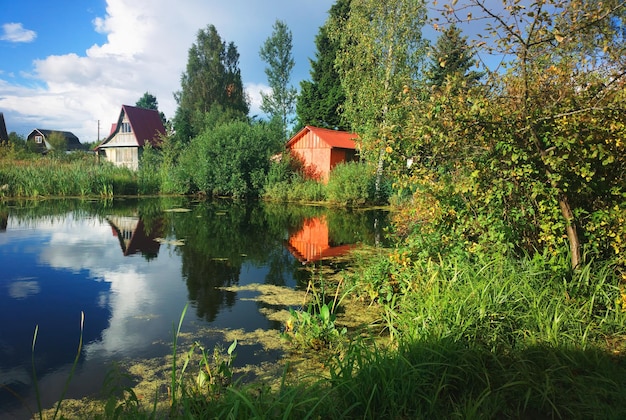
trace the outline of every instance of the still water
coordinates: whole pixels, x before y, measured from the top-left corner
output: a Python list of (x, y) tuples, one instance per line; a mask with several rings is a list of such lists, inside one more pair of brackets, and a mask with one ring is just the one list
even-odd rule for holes
[[(262, 305), (248, 298), (251, 292), (229, 292), (221, 287), (265, 284), (304, 289), (311, 274), (302, 267), (341, 253), (361, 244), (375, 245), (381, 242), (387, 215), (381, 211), (350, 211), (308, 206), (301, 207), (261, 203), (245, 204), (226, 201), (194, 201), (182, 198), (120, 199), (104, 201), (60, 200), (0, 202), (0, 418), (25, 418), (37, 407), (33, 376), (33, 358), (43, 406), (48, 408), (58, 399), (70, 372), (80, 337), (81, 314), (84, 314), (83, 346), (78, 365), (66, 398), (93, 395), (102, 389), (103, 380), (113, 363), (160, 357), (171, 352), (173, 330), (185, 306), (190, 305), (181, 328), (186, 332), (215, 330), (215, 334), (203, 337), (205, 347), (228, 346), (222, 334), (224, 329), (251, 331), (262, 329), (279, 331), (282, 325), (263, 316)], [(281, 356), (277, 351), (264, 351), (258, 344), (238, 344), (235, 366), (275, 360)]]

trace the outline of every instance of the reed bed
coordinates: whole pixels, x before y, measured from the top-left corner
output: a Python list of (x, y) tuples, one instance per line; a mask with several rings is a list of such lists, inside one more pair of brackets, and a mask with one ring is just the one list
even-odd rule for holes
[(110, 197), (114, 195), (136, 195), (139, 189), (137, 174), (129, 169), (116, 167), (106, 162), (97, 162), (95, 156), (87, 155), (78, 158), (57, 158), (53, 157), (20, 161), (8, 161), (0, 160), (0, 197), (31, 198), (46, 196), (66, 197), (75, 196), (93, 196)]

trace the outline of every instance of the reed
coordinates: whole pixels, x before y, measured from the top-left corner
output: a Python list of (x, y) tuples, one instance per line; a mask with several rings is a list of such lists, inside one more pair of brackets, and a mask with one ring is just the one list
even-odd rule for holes
[[(79, 342), (77, 347), (77, 351), (72, 365), (70, 371), (60, 395), (51, 418), (56, 419), (60, 412), (62, 404), (64, 400), (71, 381), (74, 376), (75, 370), (81, 355), (83, 342), (84, 320), (84, 314), (81, 310), (80, 329)], [(44, 408), (41, 401), (41, 395), (38, 382), (35, 361), (35, 346), (39, 329), (37, 324), (33, 335), (33, 339), (31, 349), (31, 355), (32, 371), (34, 383), (39, 419), (44, 420)]]
[(0, 197), (31, 198), (43, 196), (98, 196), (109, 197), (113, 195), (136, 195), (140, 189), (146, 190), (149, 188), (141, 186), (137, 173), (125, 168), (120, 168), (105, 162), (98, 163), (92, 155), (86, 155), (81, 158), (76, 158), (69, 160), (49, 157), (17, 162), (12, 161), (0, 160), (0, 183), (3, 187), (0, 191)]

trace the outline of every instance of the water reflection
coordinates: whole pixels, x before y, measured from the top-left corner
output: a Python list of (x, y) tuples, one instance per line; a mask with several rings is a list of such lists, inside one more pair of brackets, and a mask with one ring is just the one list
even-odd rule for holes
[[(221, 287), (259, 283), (295, 288), (307, 286), (301, 263), (283, 244), (292, 243), (293, 250), (304, 244), (305, 237), (316, 238), (316, 251), (305, 256), (311, 262), (319, 255), (328, 255), (329, 249), (361, 243), (373, 243), (380, 234), (372, 228), (385, 214), (367, 212), (349, 213), (309, 207), (305, 208), (265, 204), (248, 205), (229, 202), (195, 202), (177, 198), (173, 199), (94, 201), (67, 200), (0, 203), (3, 232), (0, 237), (0, 382), (19, 394), (34, 408), (34, 394), (31, 376), (31, 349), (34, 327), (38, 325), (35, 359), (44, 405), (49, 406), (58, 397), (76, 351), (81, 310), (85, 314), (84, 349), (69, 396), (83, 396), (100, 390), (104, 373), (111, 362), (161, 356), (169, 353), (173, 327), (186, 303), (191, 305), (182, 330), (192, 333), (201, 328), (253, 331), (281, 328), (276, 322), (268, 320), (262, 313), (263, 304), (245, 299), (253, 292), (239, 293), (224, 291)], [(277, 356), (257, 352), (259, 347), (252, 343), (239, 345), (237, 363), (246, 364)], [(0, 417), (21, 408), (14, 396), (0, 388)], [(213, 342), (204, 342), (208, 347), (219, 343), (222, 337), (216, 332)]]
[(354, 248), (355, 243), (345, 244), (338, 243), (332, 240), (329, 234), (329, 228), (325, 216), (305, 219), (303, 223), (302, 229), (290, 235), (289, 239), (286, 241), (286, 245), (289, 250), (300, 262), (304, 264), (317, 261), (326, 258), (340, 256), (346, 254), (350, 249)]
[(156, 257), (159, 251), (160, 243), (157, 239), (163, 236), (163, 223), (162, 219), (156, 219), (154, 220), (152, 229), (148, 230), (142, 219), (138, 216), (122, 216), (110, 215), (105, 218), (110, 225), (114, 236), (118, 238), (123, 255), (127, 256), (139, 253), (149, 259)]

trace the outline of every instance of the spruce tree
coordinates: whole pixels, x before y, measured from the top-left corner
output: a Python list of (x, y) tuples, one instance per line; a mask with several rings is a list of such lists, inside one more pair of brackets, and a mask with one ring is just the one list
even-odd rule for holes
[(335, 67), (335, 62), (339, 46), (338, 42), (329, 36), (329, 26), (331, 20), (338, 20), (347, 19), (350, 6), (350, 0), (339, 0), (330, 8), (328, 21), (321, 27), (315, 39), (316, 51), (315, 60), (310, 60), (311, 68), (311, 80), (304, 80), (300, 83), (301, 89), (296, 105), (297, 122), (298, 128), (309, 125), (333, 129), (340, 129), (345, 130), (349, 129), (349, 124), (342, 120), (340, 109), (345, 100), (345, 96), (339, 75)]
[(476, 83), (483, 75), (483, 73), (471, 69), (474, 65), (473, 55), (467, 42), (467, 38), (462, 36), (460, 31), (456, 26), (452, 25), (441, 34), (431, 52), (431, 61), (427, 73), (428, 80), (434, 85), (441, 86), (449, 75), (457, 75), (463, 77), (470, 83)]
[(216, 106), (226, 111), (247, 115), (249, 108), (243, 87), (239, 67), (239, 54), (234, 43), (223, 42), (214, 25), (208, 25), (206, 29), (198, 32), (196, 41), (189, 50), (186, 71), (181, 78), (181, 91), (175, 93), (178, 106), (174, 123), (177, 137), (184, 142), (188, 142), (190, 138), (195, 137), (203, 128), (204, 115)]

